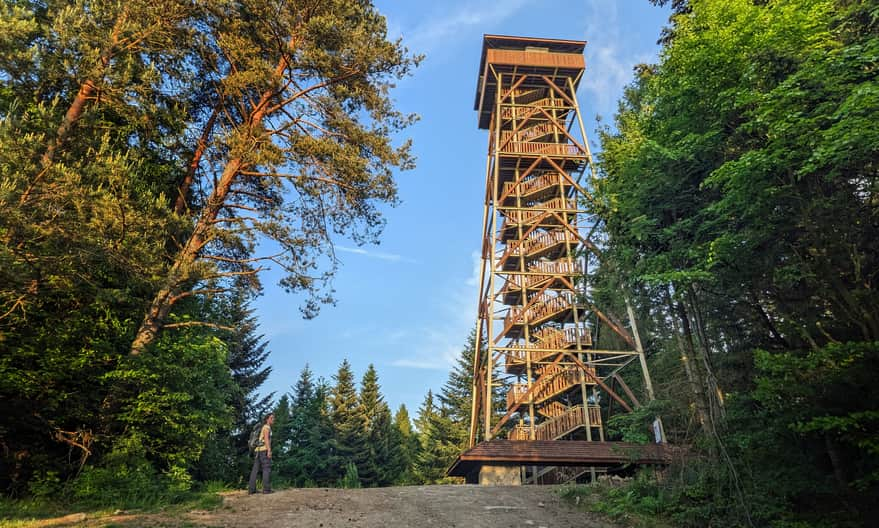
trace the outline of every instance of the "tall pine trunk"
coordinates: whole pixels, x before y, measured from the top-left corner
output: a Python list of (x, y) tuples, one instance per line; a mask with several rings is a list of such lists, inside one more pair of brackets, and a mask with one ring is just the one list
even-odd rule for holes
[[(154, 297), (135, 336), (129, 352), (133, 355), (138, 355), (157, 339), (173, 306), (180, 298), (186, 286), (199, 278), (193, 271), (193, 267), (202, 249), (211, 239), (210, 232), (221, 209), (225, 203), (232, 186), (242, 169), (246, 168), (247, 163), (243, 158), (237, 157), (227, 162), (220, 178), (209, 197), (191, 234), (175, 257), (162, 286)], [(259, 101), (251, 111), (246, 124), (249, 136), (260, 129), (269, 103), (276, 93), (273, 89), (264, 91)], [(275, 78), (281, 78), (290, 62), (285, 54), (279, 61), (274, 72)], [(196, 151), (200, 157), (200, 144)]]

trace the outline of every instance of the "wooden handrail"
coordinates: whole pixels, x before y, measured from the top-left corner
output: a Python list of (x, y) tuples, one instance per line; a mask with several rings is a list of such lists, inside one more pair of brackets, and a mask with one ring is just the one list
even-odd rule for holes
[(500, 114), (502, 119), (507, 120), (512, 118), (521, 119), (527, 115), (532, 115), (536, 107), (539, 107), (558, 110), (571, 110), (574, 108), (560, 99), (554, 99), (546, 97), (530, 102), (503, 103)]
[[(500, 260), (504, 260), (511, 257), (526, 256), (542, 251), (555, 245), (570, 242), (574, 245), (578, 244), (578, 240), (566, 230), (561, 230), (557, 229), (550, 231), (534, 231), (526, 237), (513, 243), (508, 244), (504, 252), (501, 256)], [(553, 273), (552, 271), (540, 269), (539, 271), (545, 271), (548, 273)]]
[[(535, 440), (554, 440), (572, 432), (577, 429), (586, 425), (582, 404), (568, 408), (566, 412), (558, 417), (552, 418), (534, 426)], [(510, 432), (508, 436), (509, 440), (530, 440), (530, 426), (516, 425)], [(599, 406), (587, 406), (590, 426), (596, 427), (602, 424)]]
[[(557, 366), (551, 368), (547, 365), (537, 370), (542, 370), (541, 374), (532, 384), (532, 398), (534, 402), (541, 402), (567, 391), (581, 383), (593, 384), (590, 377), (584, 378), (579, 369), (561, 367)], [(507, 408), (510, 409), (522, 403), (521, 399), (526, 393), (528, 389), (528, 384), (516, 383), (511, 385), (507, 395)], [(590, 367), (590, 374), (595, 374), (594, 368)]]
[(530, 206), (526, 208), (504, 211), (504, 216), (514, 223), (526, 223), (530, 220), (541, 215), (548, 210), (577, 210), (576, 200), (572, 198), (568, 198), (556, 197), (541, 203)]
[(574, 295), (569, 292), (561, 292), (558, 296), (550, 297), (544, 294), (526, 310), (516, 306), (511, 306), (504, 320), (504, 327), (508, 326), (511, 321), (525, 323), (542, 319), (569, 309), (573, 307), (575, 303)]
[[(512, 136), (512, 141), (527, 141), (542, 136), (551, 134), (558, 131), (558, 127), (554, 124), (550, 122), (543, 121), (533, 125), (524, 127), (517, 131), (512, 130), (502, 131), (500, 136), (502, 149), (505, 150), (504, 146)], [(559, 133), (563, 136), (565, 134)]]
[(577, 342), (576, 338), (579, 334), (581, 347), (587, 347), (592, 345), (590, 330), (582, 323), (578, 332), (576, 327), (568, 327), (561, 331), (555, 328), (548, 327), (542, 328), (532, 334), (536, 341), (522, 345), (519, 350), (510, 350), (505, 353), (505, 361), (507, 369), (524, 364), (528, 359), (526, 355), (530, 354), (531, 361), (535, 363), (542, 362), (553, 355), (558, 354), (559, 350), (576, 347)]
[(576, 145), (568, 143), (535, 142), (517, 141), (510, 141), (502, 152), (518, 154), (536, 154), (579, 157), (586, 157), (587, 155), (581, 148)]
[(527, 195), (533, 192), (538, 191), (551, 186), (558, 186), (560, 182), (569, 187), (570, 183), (561, 178), (558, 172), (552, 171), (547, 171), (519, 183), (509, 182), (504, 182), (504, 194), (514, 194), (518, 189), (518, 194), (523, 195)]

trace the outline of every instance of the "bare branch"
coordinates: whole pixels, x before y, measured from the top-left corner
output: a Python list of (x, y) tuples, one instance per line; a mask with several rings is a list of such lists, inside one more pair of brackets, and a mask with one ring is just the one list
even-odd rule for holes
[(191, 290), (182, 292), (175, 296), (170, 297), (170, 302), (175, 303), (181, 299), (191, 296), (196, 295), (205, 295), (215, 293), (224, 293), (230, 290), (227, 288), (204, 288), (206, 289)]
[(209, 274), (203, 276), (202, 279), (207, 280), (225, 278), (237, 276), (248, 276), (258, 274), (258, 273), (267, 269), (269, 269), (265, 267), (260, 267), (249, 270), (240, 271), (234, 272), (228, 272)]
[(219, 256), (217, 255), (204, 255), (200, 258), (208, 260), (213, 260), (223, 262), (241, 264), (246, 263), (257, 262), (267, 260), (272, 260), (284, 254), (283, 252), (272, 255), (240, 259)]
[(275, 106), (270, 107), (266, 110), (266, 114), (270, 114), (284, 107), (302, 97), (312, 92), (338, 83), (353, 77), (361, 73), (357, 68), (348, 73), (316, 84), (301, 90), (289, 97), (283, 100)]

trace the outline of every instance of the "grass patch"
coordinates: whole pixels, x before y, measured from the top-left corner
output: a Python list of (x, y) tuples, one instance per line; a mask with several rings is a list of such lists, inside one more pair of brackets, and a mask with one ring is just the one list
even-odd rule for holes
[(218, 493), (230, 490), (226, 486), (205, 486), (205, 489), (175, 496), (173, 502), (161, 502), (160, 500), (138, 501), (134, 506), (129, 500), (122, 504), (105, 504), (97, 505), (91, 502), (85, 503), (73, 500), (39, 498), (13, 499), (6, 497), (0, 497), (0, 528), (37, 528), (43, 526), (81, 526), (83, 521), (76, 518), (77, 514), (84, 514), (88, 520), (84, 526), (117, 527), (125, 527), (130, 528), (138, 526), (161, 527), (187, 527), (196, 525), (181, 518), (147, 519), (134, 519), (115, 522), (112, 517), (122, 512), (137, 516), (141, 515), (162, 514), (173, 517), (194, 510), (212, 511), (221, 507), (223, 503), (223, 497)]
[(644, 494), (644, 486), (655, 487), (656, 483), (647, 481), (648, 477), (640, 475), (636, 479), (617, 484), (606, 481), (584, 485), (566, 485), (561, 487), (558, 493), (563, 500), (584, 511), (604, 514), (616, 522), (631, 528), (672, 528), (676, 525), (663, 515), (666, 505), (660, 496), (650, 493)]

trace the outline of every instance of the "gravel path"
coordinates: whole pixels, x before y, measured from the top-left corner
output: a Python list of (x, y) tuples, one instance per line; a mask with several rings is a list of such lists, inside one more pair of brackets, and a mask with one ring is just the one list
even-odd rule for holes
[(616, 528), (614, 524), (584, 512), (578, 511), (561, 501), (551, 487), (526, 486), (514, 487), (457, 486), (417, 486), (350, 490), (340, 489), (294, 489), (279, 491), (269, 495), (248, 495), (242, 491), (226, 494), (223, 508), (209, 512), (191, 512), (185, 520), (197, 525), (216, 527), (266, 528), (279, 527), (340, 528), (508, 528), (512, 527), (579, 528)]

